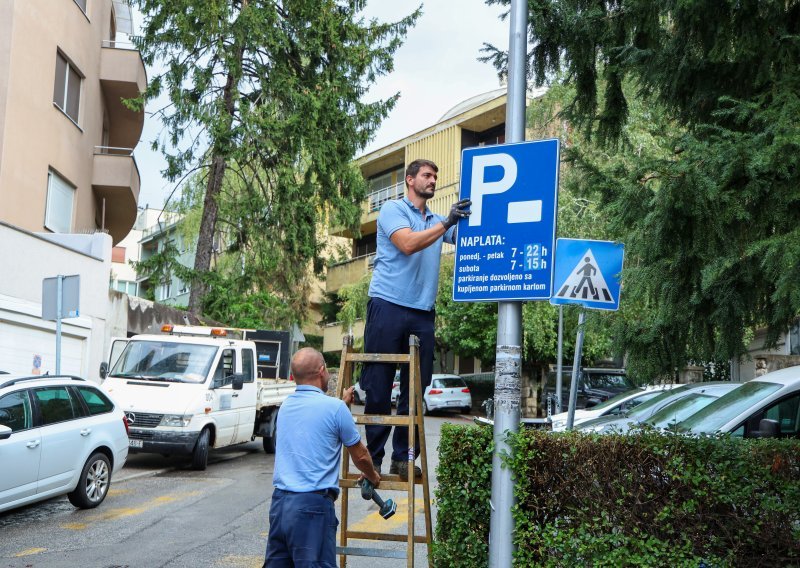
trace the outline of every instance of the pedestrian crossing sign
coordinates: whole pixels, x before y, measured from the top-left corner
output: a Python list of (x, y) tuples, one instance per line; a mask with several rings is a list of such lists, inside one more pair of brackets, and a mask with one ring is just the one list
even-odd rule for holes
[(618, 242), (557, 238), (554, 265), (554, 283), (553, 294), (550, 299), (550, 304), (580, 304), (587, 308), (606, 310), (618, 310), (620, 295), (620, 275), (623, 265), (624, 245)]

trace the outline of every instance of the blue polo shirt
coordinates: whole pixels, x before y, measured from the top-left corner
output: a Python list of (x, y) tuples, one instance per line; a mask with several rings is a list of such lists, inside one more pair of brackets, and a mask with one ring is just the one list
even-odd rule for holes
[(277, 422), (277, 442), (273, 485), (279, 489), (295, 492), (307, 492), (331, 488), (338, 489), (338, 471), (342, 443), (348, 447), (358, 444), (361, 438), (350, 411), (342, 400), (328, 396), (319, 389), (310, 385), (298, 385), (295, 392), (288, 396), (280, 407)]
[(410, 255), (405, 255), (391, 241), (391, 237), (398, 229), (409, 228), (414, 232), (428, 229), (443, 221), (443, 217), (432, 212), (427, 207), (424, 219), (421, 212), (407, 197), (386, 202), (381, 207), (377, 223), (377, 249), (369, 292), (369, 297), (377, 297), (398, 305), (428, 311), (433, 309), (438, 289), (438, 281), (442, 242), (455, 243), (455, 226), (450, 228), (441, 238), (426, 248)]

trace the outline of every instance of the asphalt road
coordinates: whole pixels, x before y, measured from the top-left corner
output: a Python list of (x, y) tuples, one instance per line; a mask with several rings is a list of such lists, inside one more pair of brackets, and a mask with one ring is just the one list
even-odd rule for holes
[[(191, 471), (186, 458), (141, 454), (131, 455), (124, 469), (115, 476), (109, 495), (100, 507), (86, 511), (76, 509), (63, 497), (0, 514), (0, 568), (142, 568), (216, 567), (255, 568), (262, 565), (268, 526), (267, 519), (271, 493), (274, 456), (265, 455), (258, 441), (212, 452), (208, 469), (202, 472)], [(405, 492), (382, 491), (382, 497), (392, 497), (398, 504), (397, 514), (389, 520), (382, 520), (374, 503), (363, 501), (357, 491), (350, 491), (350, 529), (405, 534), (408, 498)], [(438, 463), (437, 451), (441, 424), (445, 422), (470, 422), (467, 417), (447, 415), (426, 417), (426, 436), (432, 495), (436, 485), (435, 470)], [(405, 566), (405, 560), (389, 560), (349, 556), (348, 567)], [(403, 543), (351, 541), (349, 545), (404, 549)], [(416, 534), (424, 534), (424, 517), (419, 506), (423, 491), (417, 488)], [(417, 566), (426, 566), (426, 545), (416, 545)], [(340, 517), (340, 500), (336, 505)]]

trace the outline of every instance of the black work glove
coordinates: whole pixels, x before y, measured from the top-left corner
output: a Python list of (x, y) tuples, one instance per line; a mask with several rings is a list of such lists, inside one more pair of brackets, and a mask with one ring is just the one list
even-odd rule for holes
[(471, 199), (462, 199), (452, 205), (449, 215), (442, 223), (446, 230), (457, 224), (460, 219), (468, 217), (471, 213), (471, 211), (467, 209), (471, 206)]

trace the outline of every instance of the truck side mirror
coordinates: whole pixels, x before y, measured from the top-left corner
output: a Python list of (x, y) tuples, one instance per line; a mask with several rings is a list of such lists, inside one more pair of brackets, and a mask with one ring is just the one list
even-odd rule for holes
[(778, 421), (773, 419), (769, 419), (765, 418), (760, 420), (759, 425), (759, 431), (756, 437), (763, 438), (774, 438), (778, 437), (780, 430)]
[(99, 375), (101, 379), (105, 380), (107, 377), (109, 373), (109, 366), (107, 362), (101, 362), (100, 364), (99, 371)]
[(244, 374), (235, 374), (232, 378), (232, 386), (233, 390), (242, 390), (244, 382)]

